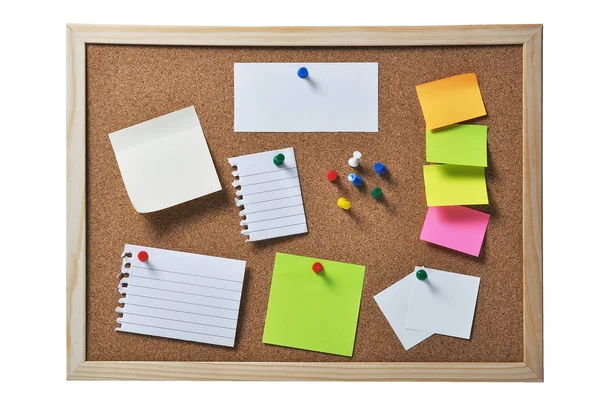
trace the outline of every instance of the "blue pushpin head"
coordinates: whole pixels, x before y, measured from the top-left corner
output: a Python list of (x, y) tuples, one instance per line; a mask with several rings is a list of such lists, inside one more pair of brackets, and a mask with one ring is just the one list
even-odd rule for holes
[(308, 71), (306, 67), (302, 67), (298, 69), (297, 73), (298, 77), (302, 78), (306, 78), (308, 75)]
[(376, 162), (374, 165), (374, 169), (378, 175), (384, 175), (387, 170), (386, 166), (382, 163), (380, 162)]
[(352, 173), (348, 175), (348, 181), (350, 181), (354, 186), (358, 187), (363, 184), (363, 178), (353, 173)]

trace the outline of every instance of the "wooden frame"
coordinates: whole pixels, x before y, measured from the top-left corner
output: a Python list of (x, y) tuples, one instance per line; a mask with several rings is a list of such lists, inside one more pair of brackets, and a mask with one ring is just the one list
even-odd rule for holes
[[(212, 27), (151, 27), (84, 25), (67, 25), (67, 379), (76, 379), (275, 380), (378, 380), (465, 381), (543, 381), (542, 248), (542, 25), (531, 25), (417, 27), (258, 27), (254, 28)], [(524, 362), (520, 363), (258, 363), (204, 362), (86, 362), (86, 102), (85, 47), (86, 43), (178, 45), (325, 46), (400, 46), (517, 44), (523, 46), (523, 294)]]

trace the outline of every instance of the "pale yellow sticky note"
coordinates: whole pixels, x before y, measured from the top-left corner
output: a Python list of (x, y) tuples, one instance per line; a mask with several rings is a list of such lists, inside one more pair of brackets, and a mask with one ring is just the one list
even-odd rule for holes
[(478, 84), (476, 75), (473, 73), (468, 73), (439, 80), (423, 84), (416, 86), (417, 92), (426, 123), (427, 130), (435, 129), (456, 123), (486, 115), (486, 111), (483, 102)]
[(488, 199), (484, 167), (449, 165), (442, 164), (440, 165), (424, 165), (424, 180), (426, 193), (427, 205), (432, 206), (471, 205), (482, 204), (489, 204)]

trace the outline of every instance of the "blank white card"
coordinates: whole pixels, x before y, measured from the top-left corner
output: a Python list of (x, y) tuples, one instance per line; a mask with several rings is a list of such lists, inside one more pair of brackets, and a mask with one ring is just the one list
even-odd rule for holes
[(401, 342), (405, 350), (408, 350), (431, 336), (432, 332), (409, 329), (405, 327), (407, 313), (413, 284), (416, 279), (414, 272), (374, 296), (376, 302), (395, 333)]
[[(126, 244), (123, 255), (122, 276), (119, 286), (119, 291), (126, 296), (118, 301), (121, 305), (116, 310), (123, 315), (116, 321), (121, 324), (117, 331), (125, 332), (233, 347), (234, 346), (246, 261), (201, 255)], [(142, 252), (147, 253), (147, 259), (143, 261), (144, 257), (139, 258)]]
[[(480, 282), (479, 277), (422, 267), (416, 267), (413, 274), (411, 294), (406, 315), (406, 328), (466, 339), (470, 339)], [(416, 279), (416, 272), (421, 268), (427, 273), (427, 277), (424, 281)]]
[[(239, 132), (378, 132), (378, 63), (234, 63), (234, 131)], [(308, 69), (308, 76), (302, 79), (296, 74), (301, 67)]]
[[(239, 215), (245, 218), (239, 223), (246, 228), (241, 231), (243, 235), (248, 236), (248, 241), (256, 241), (304, 233), (308, 232), (295, 155), (293, 148), (288, 148), (231, 158), (227, 159), (231, 165), (237, 168), (232, 174), (237, 179), (231, 184), (238, 189), (235, 194), (239, 197), (235, 199), (237, 206), (244, 206)], [(284, 155), (285, 159), (281, 166), (274, 165), (273, 158), (280, 153)]]

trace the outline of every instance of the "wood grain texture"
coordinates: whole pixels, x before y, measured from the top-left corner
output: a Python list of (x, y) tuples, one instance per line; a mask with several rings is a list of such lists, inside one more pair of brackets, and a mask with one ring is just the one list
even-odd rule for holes
[(542, 28), (541, 27), (523, 47), (524, 59), (523, 69), (524, 73), (524, 90), (523, 107), (524, 146), (523, 163), (524, 170), (523, 201), (523, 211), (524, 289), (524, 354), (525, 362), (539, 378), (543, 381), (543, 320), (542, 249)]
[(271, 363), (222, 363), (216, 362), (208, 363), (186, 362), (91, 362), (87, 361), (72, 376), (72, 380), (249, 380), (253, 381), (267, 380), (376, 381), (512, 381), (534, 382), (540, 380), (525, 363)]
[(66, 128), (67, 136), (67, 257), (66, 261), (67, 283), (67, 377), (84, 362), (86, 357), (86, 299), (86, 193), (85, 182), (86, 176), (85, 79), (85, 45), (71, 29), (67, 27), (67, 124)]
[(70, 25), (85, 43), (172, 45), (239, 46), (392, 46), (459, 45), (494, 45), (523, 44), (535, 33), (539, 25), (440, 26), (404, 27), (190, 27), (144, 26), (76, 25)]
[[(542, 369), (541, 250), (541, 160), (538, 171), (535, 165), (527, 166), (531, 159), (541, 158), (541, 25), (495, 26), (479, 27), (379, 28), (189, 28), (125, 27), (82, 25), (70, 25), (67, 44), (68, 72), (67, 146), (68, 154), (68, 197), (67, 300), (67, 373), (70, 379), (193, 379), (288, 380), (292, 379), (313, 380), (502, 380), (539, 381), (543, 379)], [(188, 345), (178, 346), (182, 342), (167, 342), (142, 336), (131, 336), (132, 340), (122, 343), (153, 347), (138, 360), (160, 359), (165, 357), (180, 358), (191, 362), (171, 361), (155, 362), (139, 361), (89, 361), (91, 357), (98, 360), (97, 352), (90, 356), (90, 347), (86, 348), (86, 315), (107, 332), (114, 333), (114, 318), (106, 312), (97, 317), (97, 308), (114, 310), (114, 306), (103, 306), (102, 297), (97, 301), (98, 293), (108, 295), (105, 288), (86, 289), (93, 312), (85, 304), (86, 265), (81, 262), (86, 259), (86, 213), (89, 221), (90, 212), (86, 208), (86, 199), (94, 201), (90, 192), (85, 189), (85, 153), (85, 133), (86, 125), (85, 104), (93, 90), (89, 85), (85, 91), (85, 43), (99, 43), (120, 44), (126, 43), (170, 45), (329, 45), (433, 45), (512, 44), (523, 45), (521, 59), (516, 67), (523, 68), (523, 85), (518, 86), (522, 92), (521, 105), (524, 110), (521, 115), (523, 126), (522, 131), (523, 157), (524, 161), (521, 181), (513, 192), (523, 193), (522, 224), (519, 236), (523, 236), (523, 242), (515, 246), (521, 252), (522, 273), (525, 277), (518, 292), (511, 292), (511, 297), (519, 296), (522, 301), (520, 319), (521, 331), (512, 333), (515, 337), (509, 343), (512, 348), (515, 344), (522, 347), (521, 354), (513, 358), (504, 358), (501, 362), (485, 361), (479, 362), (474, 358), (466, 357), (467, 363), (441, 357), (442, 363), (436, 361), (436, 349), (432, 353), (431, 362), (419, 362), (419, 354), (411, 359), (411, 355), (399, 360), (394, 358), (396, 347), (391, 347), (381, 361), (363, 362), (370, 350), (355, 350), (355, 362), (315, 353), (304, 352), (278, 347), (264, 347), (274, 353), (273, 362), (247, 362), (250, 358), (237, 352), (219, 351), (211, 355), (209, 350), (204, 352)], [(189, 231), (185, 228), (189, 222), (218, 212), (221, 206), (233, 207), (229, 201), (233, 194), (227, 188), (228, 168), (220, 161), (215, 161), (226, 192), (185, 205), (182, 213), (172, 211), (159, 216), (144, 218), (143, 225), (151, 228), (153, 239), (163, 242), (172, 243), (173, 237)], [(108, 101), (123, 102), (116, 112), (117, 117), (113, 124), (119, 126), (123, 117), (127, 119), (125, 126), (165, 113), (164, 109), (176, 110), (181, 103), (171, 103), (172, 99), (163, 104), (152, 100), (153, 94), (162, 93), (157, 96), (181, 95), (182, 104), (188, 92), (185, 87), (171, 91), (165, 86), (161, 87), (159, 80), (143, 79), (141, 85), (137, 85), (138, 91), (150, 90), (150, 94), (142, 97), (141, 103), (137, 103), (132, 96), (115, 85), (108, 93)], [(110, 200), (98, 208), (104, 217), (110, 216), (113, 224), (123, 223), (122, 213), (128, 218), (132, 209), (122, 189), (117, 191), (117, 200)], [(113, 273), (112, 250), (120, 251), (123, 242), (130, 242), (139, 237), (129, 229), (117, 239), (109, 234), (96, 241), (112, 251), (99, 255), (105, 259), (102, 270)], [(215, 152), (211, 139), (230, 141), (232, 125), (214, 129), (208, 135), (203, 115), (207, 111), (211, 113), (205, 105), (205, 97), (199, 97), (196, 106), (215, 159)], [(240, 334), (244, 334), (243, 329), (249, 327), (260, 329), (264, 320), (264, 312), (249, 303), (243, 301), (243, 310), (250, 311), (245, 317), (245, 323), (240, 323)], [(393, 335), (385, 322), (377, 320), (376, 325), (367, 330), (370, 334), (362, 338), (371, 340), (373, 345), (382, 344)], [(129, 71), (136, 72), (135, 67), (141, 66), (142, 73), (157, 63), (153, 59), (137, 62), (132, 57), (109, 71), (116, 71), (117, 79)], [(249, 269), (246, 279), (250, 282), (245, 300), (255, 298), (256, 291), (270, 284), (260, 271)], [(363, 292), (363, 304), (359, 326), (359, 336), (365, 326), (364, 315), (373, 316), (373, 306), (365, 305), (365, 300), (372, 304), (372, 294), (383, 283), (374, 279), (368, 292)], [(260, 247), (258, 251), (273, 252), (279, 250), (293, 252), (302, 248), (303, 244), (292, 239), (286, 239)], [(445, 341), (445, 337), (434, 336), (428, 340), (442, 352), (452, 351), (461, 355), (461, 342)], [(114, 176), (120, 177), (114, 163), (108, 159), (109, 164), (102, 168), (103, 160), (94, 165), (109, 178), (107, 189), (114, 188)], [(442, 77), (445, 71), (451, 71), (443, 55), (445, 48), (435, 52), (442, 54), (433, 61)], [(424, 254), (419, 254), (424, 262), (437, 253), (439, 259), (454, 253), (427, 247)], [(332, 249), (333, 253), (344, 254), (345, 261), (351, 261), (357, 257), (353, 249), (349, 251), (343, 244)], [(339, 139), (334, 137), (332, 143), (344, 142), (344, 146), (338, 149), (327, 150), (333, 152), (353, 148), (358, 139), (349, 138)], [(310, 211), (320, 211), (318, 206), (307, 211), (312, 235), (323, 227), (322, 221), (314, 219), (311, 226)], [(259, 141), (259, 151), (273, 146), (287, 145), (286, 137), (272, 144), (269, 140)], [(181, 244), (177, 249), (201, 252), (206, 243)], [(246, 50), (237, 48), (235, 60), (250, 60), (254, 48)], [(389, 106), (398, 121), (398, 111), (416, 104), (401, 102)], [(525, 227), (538, 232), (539, 240), (530, 241), (525, 236)], [(314, 138), (299, 136), (297, 147), (303, 147), (314, 142)], [(526, 210), (530, 197), (539, 196), (539, 206), (533, 205), (529, 215)], [(248, 138), (239, 138), (238, 151), (244, 151), (251, 142)], [(218, 86), (223, 79), (227, 90), (232, 81), (230, 74), (211, 83)], [(387, 48), (375, 48), (371, 52), (376, 58), (354, 59), (379, 61), (377, 52), (385, 52)], [(495, 95), (505, 96), (507, 92), (489, 85), (481, 89), (488, 88)], [(117, 285), (104, 277), (99, 283), (104, 287), (109, 286), (111, 291)], [(305, 182), (303, 177), (303, 190), (322, 186), (311, 181)], [(101, 109), (101, 118), (111, 119), (114, 113), (107, 109)], [(539, 254), (537, 266), (528, 262), (526, 256)], [(183, 216), (184, 222), (164, 230), (165, 226)], [(419, 166), (424, 163), (424, 156), (419, 155), (410, 163)], [(402, 173), (400, 178), (392, 179), (410, 182), (415, 180)], [(391, 68), (404, 65), (400, 57), (396, 57)], [(492, 167), (492, 177), (504, 173), (496, 167)], [(260, 350), (263, 346), (258, 336), (254, 349)], [(218, 49), (209, 54), (208, 59), (218, 58)], [(202, 241), (211, 234), (193, 234)], [(235, 145), (226, 156), (238, 155)], [(404, 189), (391, 184), (393, 191), (403, 193)], [(228, 230), (226, 236), (233, 239), (240, 237)], [(481, 299), (476, 314), (476, 323), (481, 314)], [(234, 209), (227, 212), (226, 216), (236, 219)], [(202, 80), (199, 87), (206, 88), (210, 81)], [(213, 100), (227, 93), (216, 91)], [(187, 74), (185, 67), (182, 75), (194, 78), (197, 74)], [(510, 149), (513, 144), (503, 144), (502, 150)], [(294, 60), (296, 52), (291, 52), (287, 60)], [(315, 169), (309, 164), (305, 172), (310, 173)], [(497, 191), (490, 187), (492, 201)], [(126, 111), (130, 106), (138, 110), (132, 113)], [(399, 278), (382, 280), (390, 284)], [(500, 324), (500, 329), (506, 333), (506, 324)], [(409, 201), (418, 200), (418, 196), (410, 196)], [(528, 103), (538, 108), (533, 113)], [(507, 58), (501, 54), (497, 59), (501, 61)], [(204, 252), (212, 253), (209, 244)], [(490, 124), (490, 120), (484, 120), (478, 123)], [(400, 136), (408, 135), (402, 128)], [(88, 344), (90, 331), (88, 324), (87, 333)], [(332, 53), (332, 48), (326, 48), (327, 53)], [(487, 106), (495, 107), (492, 100)], [(386, 82), (381, 77), (380, 66), (380, 83)], [(202, 360), (215, 360), (208, 364)], [(328, 165), (317, 169), (332, 168)], [(493, 214), (498, 207), (491, 207)], [(148, 81), (152, 81), (151, 85), (143, 85)], [(511, 325), (507, 331), (515, 331)], [(483, 93), (485, 102), (488, 93)], [(109, 142), (104, 132), (104, 141)], [(486, 332), (486, 325), (480, 331)], [(223, 235), (221, 230), (215, 235)], [(503, 254), (505, 259), (511, 254)], [(147, 114), (134, 114), (140, 111)], [(234, 250), (231, 256), (237, 256)], [(502, 300), (502, 294), (496, 296)], [(177, 59), (172, 65), (177, 66)], [(118, 115), (125, 110), (125, 115)], [(256, 338), (251, 331), (251, 338)], [(431, 345), (424, 350), (431, 350)], [(206, 92), (200, 88), (199, 93)], [(313, 355), (317, 356), (315, 364)], [(369, 142), (373, 138), (365, 138)], [(366, 49), (359, 52), (370, 51)], [(474, 334), (477, 327), (475, 323)]]

